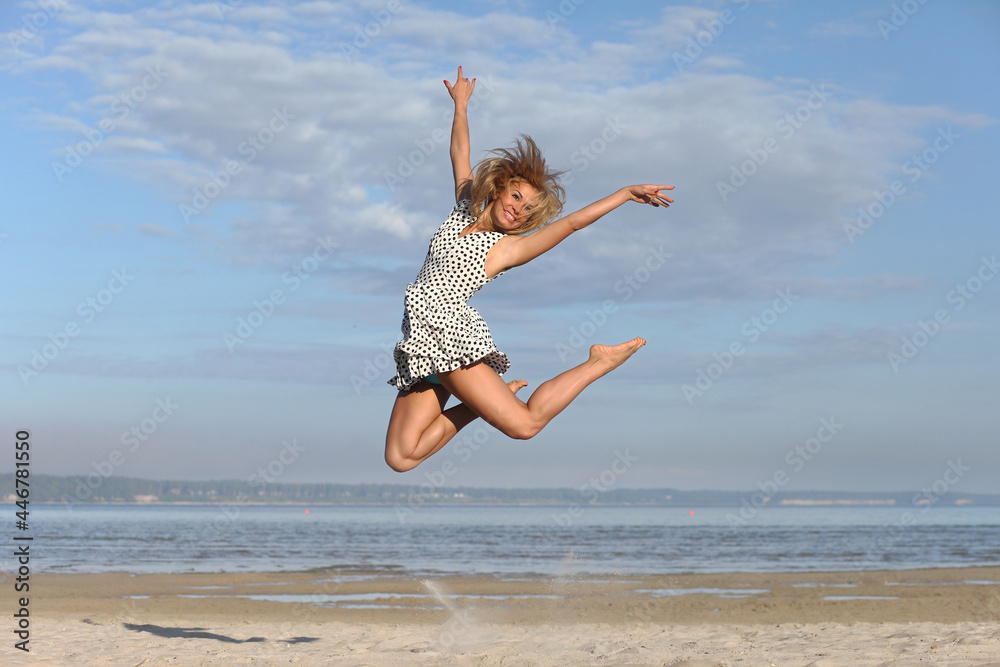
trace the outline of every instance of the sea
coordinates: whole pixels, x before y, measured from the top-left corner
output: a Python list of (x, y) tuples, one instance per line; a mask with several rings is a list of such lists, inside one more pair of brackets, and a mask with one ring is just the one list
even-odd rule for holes
[[(751, 513), (735, 508), (693, 508), (634, 506), (470, 506), (44, 505), (32, 504), (28, 528), (17, 535), (31, 538), (32, 572), (87, 573), (275, 572), (323, 570), (427, 576), (483, 574), (510, 577), (790, 571), (839, 571), (1000, 565), (1000, 507), (902, 507), (882, 506), (764, 507)], [(11, 548), (1, 561), (4, 572), (17, 571)]]

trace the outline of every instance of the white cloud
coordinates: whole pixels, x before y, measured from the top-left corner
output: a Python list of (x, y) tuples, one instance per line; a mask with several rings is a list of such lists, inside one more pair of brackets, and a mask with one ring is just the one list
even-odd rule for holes
[(147, 237), (162, 238), (173, 236), (177, 233), (176, 231), (154, 223), (141, 223), (136, 225), (136, 227), (140, 234)]
[[(771, 80), (729, 71), (742, 61), (709, 44), (698, 70), (678, 74), (669, 54), (720, 16), (718, 11), (694, 7), (666, 7), (655, 22), (625, 26), (631, 41), (582, 43), (569, 20), (553, 31), (544, 16), (517, 16), (498, 9), (475, 17), (406, 3), (350, 61), (335, 41), (321, 50), (309, 23), (338, 27), (347, 44), (355, 26), (372, 20), (372, 9), (322, 2), (287, 7), (238, 7), (222, 21), (208, 5), (177, 4), (123, 14), (77, 9), (73, 16), (82, 29), (25, 63), (36, 71), (72, 65), (88, 75), (92, 90), (64, 108), (41, 111), (36, 120), (72, 134), (107, 117), (109, 105), (142, 83), (149, 67), (162, 68), (163, 80), (144, 94), (101, 147), (103, 153), (180, 205), (192, 205), (200, 193), (219, 190), (196, 220), (208, 225), (225, 202), (249, 204), (260, 213), (231, 221), (227, 241), (235, 253), (298, 253), (321, 234), (335, 234), (361, 253), (423, 252), (422, 242), (404, 251), (396, 242), (426, 237), (450, 209), (451, 175), (446, 153), (451, 104), (439, 78), (454, 78), (453, 63), (441, 63), (443, 53), (464, 53), (487, 34), (498, 51), (477, 50), (465, 73), (479, 78), (476, 96), (482, 104), (470, 112), (474, 152), (508, 143), (519, 131), (539, 139), (554, 167), (571, 168), (570, 208), (585, 204), (633, 181), (663, 181), (676, 185), (676, 205), (666, 213), (627, 206), (561, 250), (560, 275), (550, 275), (554, 285), (584, 272), (606, 282), (635, 266), (635, 249), (649, 244), (651, 223), (674, 251), (670, 287), (648, 290), (647, 298), (702, 298), (710, 291), (723, 298), (752, 298), (770, 290), (775, 267), (827, 262), (844, 244), (842, 225), (852, 211), (898, 175), (900, 164), (939, 124), (981, 128), (989, 119), (944, 108), (894, 105), (842, 87), (834, 81)], [(833, 296), (854, 288), (831, 280), (818, 286)], [(281, 34), (303, 34), (301, 43), (265, 38), (279, 27)], [(660, 74), (651, 76), (646, 67), (658, 58)], [(738, 289), (729, 283), (736, 266), (741, 277)], [(239, 173), (222, 174), (235, 160)], [(887, 291), (901, 287), (875, 280)], [(551, 299), (568, 298), (556, 288)]]

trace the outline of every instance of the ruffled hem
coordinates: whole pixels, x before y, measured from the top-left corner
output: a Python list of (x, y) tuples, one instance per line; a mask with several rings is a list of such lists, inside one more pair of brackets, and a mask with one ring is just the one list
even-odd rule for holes
[(482, 356), (451, 359), (409, 356), (397, 347), (394, 352), (397, 368), (397, 375), (386, 383), (402, 391), (411, 388), (423, 378), (436, 373), (453, 371), (461, 368), (470, 366), (480, 361), (484, 362), (496, 371), (501, 376), (509, 369), (511, 365), (506, 355), (495, 348)]

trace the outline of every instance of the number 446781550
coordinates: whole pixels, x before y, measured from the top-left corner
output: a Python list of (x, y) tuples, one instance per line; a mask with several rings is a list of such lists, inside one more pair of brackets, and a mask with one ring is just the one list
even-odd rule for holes
[(28, 506), (30, 491), (28, 479), (29, 475), (30, 450), (29, 435), (26, 431), (18, 431), (16, 435), (15, 454), (16, 465), (15, 478), (15, 493), (18, 499), (16, 504), (20, 511), (15, 514), (19, 520), (18, 528), (27, 529)]

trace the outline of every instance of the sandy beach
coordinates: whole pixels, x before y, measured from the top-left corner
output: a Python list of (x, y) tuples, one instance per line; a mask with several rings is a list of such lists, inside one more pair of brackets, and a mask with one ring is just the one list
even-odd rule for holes
[(15, 650), (9, 637), (3, 654), (16, 656), (11, 664), (80, 665), (278, 664), (391, 665), (1000, 665), (1000, 567), (862, 572), (719, 574), (539, 578), (449, 577), (422, 579), (384, 573), (332, 571), (281, 573), (167, 574), (41, 574), (32, 576), (30, 654)]

